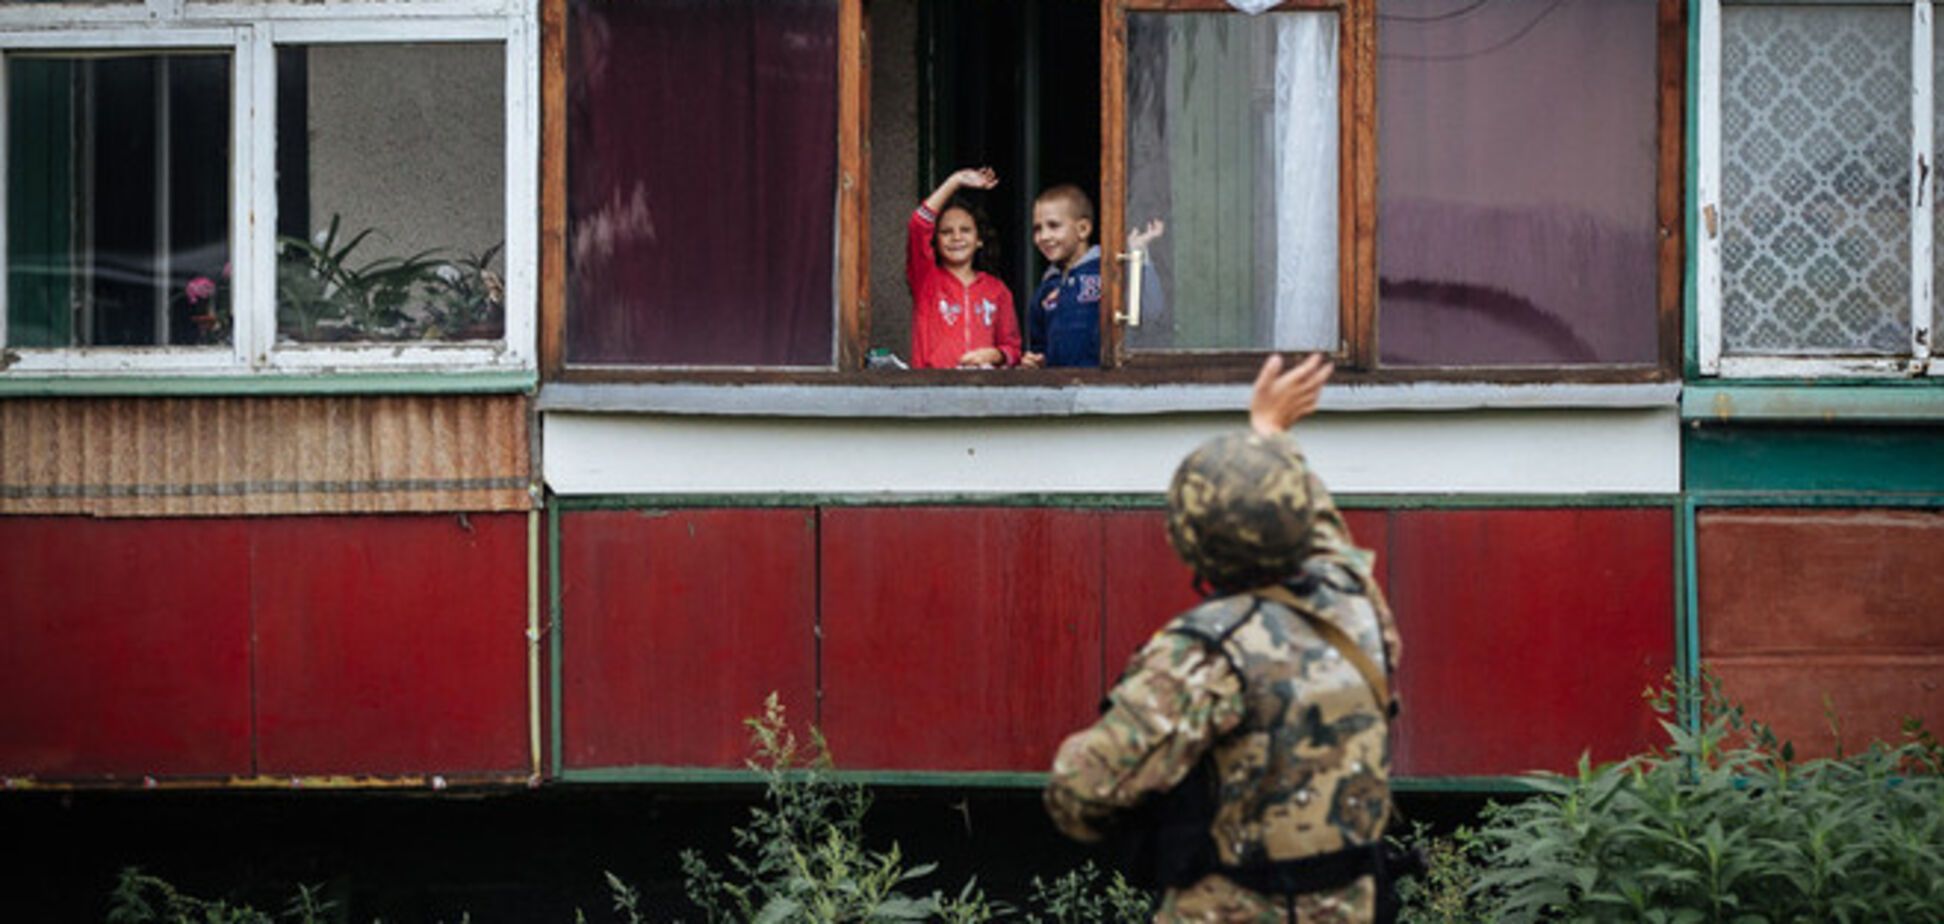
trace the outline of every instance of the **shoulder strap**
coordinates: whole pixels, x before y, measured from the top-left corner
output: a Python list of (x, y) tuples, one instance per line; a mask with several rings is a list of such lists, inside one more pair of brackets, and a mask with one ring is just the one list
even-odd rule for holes
[(1374, 695), (1380, 710), (1389, 716), (1392, 704), (1385, 672), (1378, 667), (1364, 650), (1338, 625), (1314, 612), (1313, 608), (1286, 587), (1279, 584), (1273, 584), (1250, 591), (1252, 596), (1281, 604), (1294, 612), (1353, 665), (1363, 677)]

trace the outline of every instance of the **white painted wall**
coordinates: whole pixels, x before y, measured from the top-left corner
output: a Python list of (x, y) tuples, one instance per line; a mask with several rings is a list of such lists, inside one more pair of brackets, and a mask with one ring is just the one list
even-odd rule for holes
[[(1237, 413), (1043, 419), (866, 420), (549, 413), (544, 418), (544, 469), (548, 485), (558, 494), (701, 494), (884, 493), (888, 494), (1161, 493), (1180, 459), (1202, 439), (1245, 424)], [(1679, 492), (1679, 411), (1668, 407), (1647, 409), (1324, 414), (1303, 423), (1297, 432), (1313, 463), (1338, 493), (1481, 494), (1619, 494)]]

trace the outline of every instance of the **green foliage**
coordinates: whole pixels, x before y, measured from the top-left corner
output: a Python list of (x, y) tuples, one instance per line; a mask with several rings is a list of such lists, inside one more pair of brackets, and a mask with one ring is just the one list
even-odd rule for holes
[(469, 328), (500, 323), (503, 313), (503, 284), (490, 266), (501, 248), (496, 245), (479, 254), (452, 258), (437, 248), (404, 257), (380, 257), (366, 260), (353, 256), (377, 229), (368, 228), (341, 240), (341, 216), (333, 215), (330, 224), (312, 240), (290, 236), (280, 236), (276, 271), (278, 326), (307, 342), (335, 339), (384, 340), (448, 339), (467, 336)]
[(907, 867), (896, 844), (881, 852), (864, 846), (862, 822), (871, 802), (864, 786), (831, 777), (831, 761), (821, 734), (812, 729), (807, 749), (801, 746), (775, 693), (770, 695), (762, 715), (746, 720), (757, 755), (748, 762), (765, 780), (767, 805), (751, 808), (748, 825), (732, 829), (736, 849), (727, 859), (727, 870), (716, 870), (695, 851), (685, 851), (681, 858), (688, 897), (712, 924), (779, 924), (783, 922), (887, 922), (944, 919), (967, 922), (991, 920), (998, 912), (970, 882), (953, 900), (936, 892), (920, 897), (905, 892), (909, 884), (935, 871), (934, 863)]
[(107, 921), (111, 924), (275, 924), (281, 920), (301, 924), (322, 924), (333, 907), (330, 902), (319, 900), (315, 886), (301, 886), (280, 915), (272, 915), (241, 904), (201, 899), (181, 892), (166, 881), (133, 868), (124, 868), (111, 895)]
[[(1484, 920), (1516, 922), (1550, 920), (1685, 922), (1931, 920), (1944, 904), (1944, 792), (1938, 745), (1916, 724), (1908, 724), (1902, 746), (1877, 745), (1843, 758), (1796, 763), (1791, 747), (1722, 696), (1717, 680), (1706, 675), (1697, 686), (1650, 694), (1669, 739), (1666, 749), (1596, 768), (1583, 756), (1575, 775), (1534, 777), (1537, 797), (1487, 808), (1480, 830), (1430, 847), (1432, 873), (1409, 890), (1406, 921)], [(1696, 717), (1692, 731), (1671, 718), (1682, 713)]]
[(1031, 883), (1031, 902), (1044, 913), (1026, 915), (1027, 924), (1143, 924), (1151, 919), (1157, 904), (1156, 896), (1132, 885), (1117, 871), (1104, 879), (1101, 872), (1093, 863), (1089, 862), (1047, 883), (1036, 876)]
[(1479, 841), (1476, 831), (1461, 826), (1450, 837), (1433, 837), (1422, 824), (1414, 826), (1408, 841), (1417, 844), (1425, 860), (1425, 870), (1421, 875), (1400, 880), (1396, 885), (1401, 909), (1399, 919), (1402, 924), (1457, 924), (1490, 919), (1482, 899), (1472, 891), (1482, 870), (1476, 859)]

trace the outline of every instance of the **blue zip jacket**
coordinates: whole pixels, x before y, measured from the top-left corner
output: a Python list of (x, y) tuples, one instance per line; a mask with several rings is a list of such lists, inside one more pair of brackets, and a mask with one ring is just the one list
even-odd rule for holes
[(1047, 269), (1028, 311), (1026, 350), (1044, 353), (1048, 367), (1095, 367), (1099, 365), (1100, 347), (1099, 313), (1101, 296), (1100, 247), (1094, 246), (1085, 253), (1078, 264), (1069, 271), (1054, 265)]

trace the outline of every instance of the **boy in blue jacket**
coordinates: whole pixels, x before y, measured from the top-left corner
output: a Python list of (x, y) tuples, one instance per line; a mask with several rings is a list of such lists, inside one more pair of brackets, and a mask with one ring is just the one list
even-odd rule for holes
[[(1027, 311), (1026, 351), (1019, 362), (1022, 367), (1096, 367), (1100, 360), (1100, 247), (1090, 244), (1094, 223), (1093, 203), (1079, 187), (1067, 183), (1046, 189), (1034, 202), (1032, 227), (1034, 243), (1049, 265)], [(1157, 219), (1129, 235), (1129, 249), (1143, 249), (1164, 231), (1164, 224)], [(1159, 290), (1151, 273), (1144, 276), (1145, 298), (1158, 302)]]

